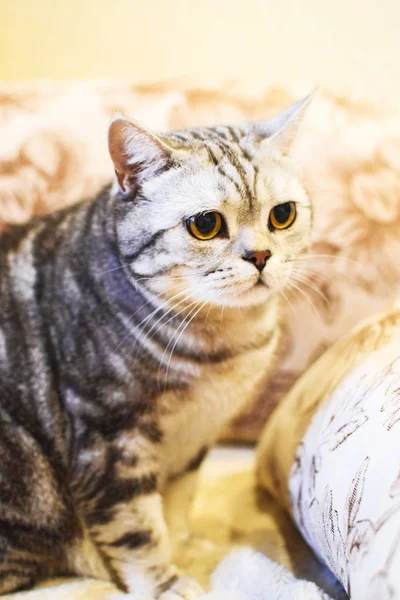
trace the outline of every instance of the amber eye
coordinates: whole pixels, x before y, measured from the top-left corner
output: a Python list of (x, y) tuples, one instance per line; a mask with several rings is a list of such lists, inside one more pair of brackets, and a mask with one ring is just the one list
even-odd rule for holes
[(270, 211), (269, 222), (271, 228), (280, 230), (288, 228), (292, 225), (296, 218), (296, 206), (294, 202), (288, 202), (277, 205)]
[(207, 212), (193, 216), (187, 219), (186, 224), (189, 232), (196, 238), (200, 240), (209, 240), (217, 236), (221, 231), (223, 227), (223, 221), (221, 215), (216, 212)]

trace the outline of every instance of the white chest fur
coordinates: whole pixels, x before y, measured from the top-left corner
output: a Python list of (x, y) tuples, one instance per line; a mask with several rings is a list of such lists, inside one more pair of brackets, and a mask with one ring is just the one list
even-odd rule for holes
[(166, 410), (161, 416), (161, 428), (163, 432), (162, 457), (162, 471), (165, 478), (181, 473), (204, 447), (208, 447), (215, 442), (223, 427), (247, 404), (256, 398), (270, 370), (279, 341), (279, 331), (276, 327), (268, 343), (260, 348), (247, 351), (221, 365), (203, 367), (201, 376), (194, 381), (192, 386), (177, 399), (168, 393), (162, 399), (162, 406), (173, 406), (172, 411)]

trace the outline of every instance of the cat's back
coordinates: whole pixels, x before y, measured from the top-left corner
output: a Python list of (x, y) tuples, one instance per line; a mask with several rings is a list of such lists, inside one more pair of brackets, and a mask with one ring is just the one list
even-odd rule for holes
[(62, 242), (64, 225), (77, 208), (73, 207), (42, 218), (36, 219), (25, 225), (11, 227), (0, 234), (0, 409), (6, 409), (8, 413), (24, 418), (24, 405), (32, 414), (32, 404), (50, 397), (55, 375), (51, 360), (55, 350), (51, 347), (46, 310), (49, 305), (48, 282), (58, 245)]
[(0, 235), (0, 402), (0, 407), (11, 414), (18, 409), (23, 412), (23, 405), (29, 397), (33, 401), (33, 394), (31, 394), (32, 382), (41, 378), (41, 371), (43, 364), (37, 330), (40, 326), (39, 294), (37, 272), (37, 246), (40, 242), (40, 235), (50, 224), (45, 219), (33, 221), (27, 225), (11, 227)]
[(34, 246), (39, 231), (43, 226), (38, 222), (33, 222), (22, 226), (13, 226), (0, 234), (0, 335), (4, 339), (3, 348), (2, 365), (5, 359), (4, 353), (7, 348), (7, 354), (15, 344), (11, 343), (14, 336), (19, 335), (19, 340), (23, 330), (23, 320), (20, 311), (21, 305), (29, 297), (31, 301), (34, 290), (34, 279), (32, 272), (35, 268)]
[(27, 313), (32, 314), (38, 307), (38, 295), (40, 284), (40, 268), (43, 262), (50, 260), (56, 244), (59, 226), (68, 214), (64, 211), (47, 217), (35, 219), (28, 224), (12, 226), (0, 234), (0, 330), (4, 336), (10, 337), (13, 331), (19, 330), (22, 334), (23, 322), (27, 325), (26, 319)]

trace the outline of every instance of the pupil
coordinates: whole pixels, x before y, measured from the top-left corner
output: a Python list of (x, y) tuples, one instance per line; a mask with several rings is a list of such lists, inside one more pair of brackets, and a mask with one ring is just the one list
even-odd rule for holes
[(206, 235), (211, 233), (215, 229), (216, 223), (216, 217), (214, 213), (211, 212), (196, 216), (195, 223), (197, 228), (199, 232)]
[(284, 203), (274, 208), (274, 216), (276, 220), (279, 224), (283, 224), (287, 222), (291, 214), (291, 205), (288, 203)]

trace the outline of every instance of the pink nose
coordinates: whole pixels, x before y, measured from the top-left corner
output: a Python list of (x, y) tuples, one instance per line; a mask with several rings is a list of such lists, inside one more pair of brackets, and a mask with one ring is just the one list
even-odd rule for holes
[(265, 251), (251, 251), (242, 257), (245, 261), (252, 262), (257, 269), (261, 273), (265, 266), (272, 253), (269, 249)]

